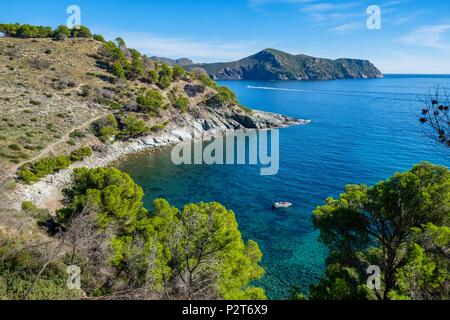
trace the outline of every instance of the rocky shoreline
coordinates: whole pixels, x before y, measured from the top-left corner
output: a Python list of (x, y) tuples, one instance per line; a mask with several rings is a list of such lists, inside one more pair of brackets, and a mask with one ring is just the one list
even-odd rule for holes
[(72, 171), (76, 168), (84, 167), (91, 168), (106, 167), (115, 164), (129, 156), (144, 152), (155, 151), (170, 147), (183, 142), (191, 141), (193, 136), (217, 136), (236, 129), (270, 129), (286, 127), (294, 125), (303, 125), (311, 122), (308, 120), (300, 120), (276, 114), (256, 111), (250, 116), (244, 116), (240, 115), (240, 118), (231, 118), (220, 115), (206, 119), (190, 119), (184, 126), (176, 125), (162, 133), (157, 135), (151, 135), (130, 141), (118, 142), (109, 145), (101, 151), (97, 151), (90, 157), (81, 162), (72, 165), (67, 169), (50, 176), (32, 185), (19, 185), (14, 193), (12, 203), (9, 207), (19, 210), (23, 201), (31, 201), (39, 207), (50, 210), (51, 212), (60, 208), (63, 197), (62, 190), (70, 185)]

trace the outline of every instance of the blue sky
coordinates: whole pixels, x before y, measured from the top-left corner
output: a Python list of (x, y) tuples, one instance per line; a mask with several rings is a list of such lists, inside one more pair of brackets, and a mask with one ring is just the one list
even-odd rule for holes
[[(121, 35), (130, 46), (150, 55), (166, 56), (171, 58), (188, 57), (197, 62), (229, 61), (245, 57), (267, 47), (275, 48), (293, 53), (299, 53), (328, 58), (348, 57), (370, 59), (386, 73), (440, 73), (450, 74), (450, 5), (448, 1), (436, 0), (229, 0), (134, 0), (122, 1), (108, 0), (37, 1), (25, 0), (19, 1), (1, 0), (0, 23), (15, 22), (56, 26), (65, 23), (67, 18), (66, 8), (73, 3), (81, 8), (82, 24), (111, 39)], [(366, 12), (369, 5), (380, 5), (382, 29), (378, 30), (369, 30), (366, 25), (368, 16)]]

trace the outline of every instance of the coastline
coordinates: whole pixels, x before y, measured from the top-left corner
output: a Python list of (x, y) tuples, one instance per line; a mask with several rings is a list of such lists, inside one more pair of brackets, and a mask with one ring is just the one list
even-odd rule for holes
[[(196, 136), (210, 137), (222, 135), (230, 131), (235, 131), (235, 129), (230, 129), (223, 126), (210, 126), (206, 129), (202, 120), (195, 120), (191, 126), (177, 127), (172, 128), (161, 134), (148, 135), (143, 137), (128, 141), (119, 141), (107, 146), (103, 151), (95, 151), (92, 156), (80, 162), (72, 164), (69, 168), (58, 172), (43, 179), (31, 185), (18, 184), (16, 189), (12, 194), (13, 198), (7, 207), (20, 210), (22, 202), (26, 201), (30, 201), (39, 207), (54, 212), (62, 207), (63, 193), (63, 189), (71, 185), (71, 176), (74, 169), (84, 167), (92, 169), (102, 167), (108, 167), (116, 165), (120, 162), (131, 156), (142, 153), (152, 153), (164, 150), (180, 143), (192, 141), (193, 137), (192, 133), (195, 132)], [(265, 130), (281, 128), (297, 125), (305, 125), (310, 123), (310, 120), (294, 119), (275, 114), (258, 111), (254, 111), (257, 116), (263, 117), (268, 119), (271, 117), (273, 121), (257, 128), (247, 128), (244, 130)]]

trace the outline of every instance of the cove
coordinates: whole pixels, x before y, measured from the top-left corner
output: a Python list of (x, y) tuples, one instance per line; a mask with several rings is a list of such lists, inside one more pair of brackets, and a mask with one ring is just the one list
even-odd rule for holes
[[(414, 164), (424, 161), (450, 166), (449, 152), (427, 137), (418, 121), (421, 105), (417, 100), (417, 96), (424, 95), (435, 86), (450, 87), (450, 76), (405, 76), (393, 75), (380, 79), (360, 80), (263, 82), (238, 81), (220, 82), (233, 90), (244, 105), (255, 109), (280, 113), (299, 118), (312, 120), (311, 125), (290, 127), (280, 130), (280, 159), (278, 175), (261, 177), (259, 165), (173, 165), (169, 150), (149, 155), (134, 156), (121, 163), (119, 168), (130, 174), (145, 191), (145, 206), (150, 209), (155, 198), (162, 197), (179, 208), (190, 202), (205, 202), (218, 201), (235, 212), (243, 238), (257, 241), (264, 255), (263, 265), (268, 274), (256, 284), (265, 288), (270, 299), (288, 299), (294, 285), (306, 293), (311, 284), (317, 283), (323, 274), (325, 260), (329, 252), (318, 240), (318, 233), (313, 229), (311, 217), (313, 210), (324, 202), (327, 197), (340, 195), (346, 184), (361, 183), (372, 185), (396, 172), (410, 169)], [(271, 207), (274, 201), (288, 201), (293, 203), (293, 207), (284, 211), (273, 211)]]

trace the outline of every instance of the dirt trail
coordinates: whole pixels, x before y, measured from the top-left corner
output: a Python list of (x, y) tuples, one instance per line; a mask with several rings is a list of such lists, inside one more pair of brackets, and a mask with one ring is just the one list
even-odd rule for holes
[(31, 158), (24, 161), (8, 169), (5, 174), (1, 179), (0, 177), (0, 183), (4, 183), (8, 179), (12, 177), (20, 167), (27, 163), (35, 161), (44, 156), (48, 154), (57, 146), (68, 141), (72, 132), (76, 130), (80, 130), (85, 129), (93, 123), (106, 115), (102, 114), (81, 125), (74, 127), (69, 131), (63, 135), (60, 139), (50, 144), (42, 150), (36, 155)]

